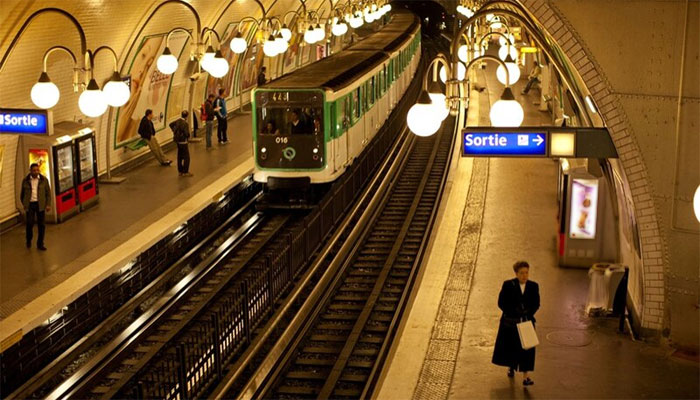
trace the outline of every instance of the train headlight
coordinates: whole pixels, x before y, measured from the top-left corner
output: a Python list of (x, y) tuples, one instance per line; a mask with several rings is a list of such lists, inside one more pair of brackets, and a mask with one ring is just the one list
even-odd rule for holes
[(317, 154), (318, 152), (318, 148), (314, 148), (313, 151), (314, 154)]
[(260, 151), (262, 152), (260, 153), (266, 153), (266, 151), (267, 151), (265, 147), (262, 147)]

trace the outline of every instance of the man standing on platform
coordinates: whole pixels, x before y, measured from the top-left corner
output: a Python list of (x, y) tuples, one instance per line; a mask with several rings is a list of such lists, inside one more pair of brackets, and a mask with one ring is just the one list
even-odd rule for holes
[(267, 81), (265, 73), (266, 73), (266, 67), (261, 67), (261, 68), (257, 78), (257, 85), (260, 86), (264, 85)]
[(169, 166), (172, 162), (166, 158), (155, 136), (155, 130), (153, 122), (152, 124), (153, 112), (151, 109), (147, 109), (144, 116), (141, 121), (138, 130), (138, 132), (141, 137), (148, 145), (151, 151), (160, 164), (164, 166)]
[(51, 196), (50, 186), (47, 178), (40, 174), (38, 164), (34, 163), (30, 165), (30, 173), (22, 182), (20, 198), (22, 204), (25, 212), (26, 224), (26, 247), (30, 249), (33, 236), (33, 228), (35, 219), (38, 226), (38, 232), (37, 249), (44, 251), (48, 249), (44, 246), (45, 226), (45, 213), (50, 212)]
[(212, 149), (212, 137), (214, 114), (214, 109), (213, 104), (214, 98), (214, 94), (209, 94), (204, 104), (204, 111), (206, 115), (205, 124), (206, 149)]
[(215, 100), (214, 105), (214, 109), (216, 113), (217, 123), (217, 138), (219, 144), (223, 144), (228, 143), (227, 136), (227, 117), (226, 102), (223, 96), (225, 91), (222, 87), (218, 92), (218, 96)]
[(173, 132), (174, 140), (177, 145), (177, 164), (179, 175), (189, 177), (194, 176), (189, 171), (190, 157), (189, 153), (188, 142), (190, 135), (190, 129), (187, 120), (189, 113), (185, 109), (181, 114), (181, 118), (171, 123), (170, 126)]

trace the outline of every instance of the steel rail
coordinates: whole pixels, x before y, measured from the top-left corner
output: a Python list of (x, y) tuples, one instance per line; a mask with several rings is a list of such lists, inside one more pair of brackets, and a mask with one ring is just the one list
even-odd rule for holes
[(31, 378), (7, 397), (8, 400), (28, 398), (64, 369), (80, 355), (86, 351), (132, 313), (147, 299), (163, 288), (181, 269), (195, 255), (214, 239), (227, 229), (237, 220), (254, 207), (255, 203), (261, 196), (263, 192), (259, 192), (223, 223), (204, 238), (159, 276), (107, 318), (58, 356), (49, 364), (40, 370)]

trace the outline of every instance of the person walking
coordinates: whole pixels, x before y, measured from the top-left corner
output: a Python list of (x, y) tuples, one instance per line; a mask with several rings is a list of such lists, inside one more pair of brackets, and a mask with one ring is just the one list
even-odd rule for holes
[(227, 136), (227, 117), (226, 102), (223, 96), (225, 91), (222, 87), (218, 92), (218, 96), (214, 103), (214, 109), (216, 113), (217, 123), (217, 138), (219, 144), (224, 144), (228, 143)]
[(38, 232), (37, 249), (44, 251), (48, 249), (44, 246), (45, 231), (45, 213), (50, 212), (51, 196), (50, 184), (47, 178), (40, 174), (39, 164), (33, 162), (30, 166), (30, 173), (23, 179), (20, 194), (20, 199), (24, 209), (26, 221), (26, 247), (30, 249), (33, 237), (33, 227), (35, 220), (38, 226)]
[(541, 71), (542, 71), (540, 66), (538, 62), (536, 61), (535, 60), (534, 66), (530, 74), (529, 75), (529, 79), (524, 90), (520, 93), (523, 94), (527, 94), (535, 83), (539, 83), (540, 81)]
[(141, 137), (148, 145), (151, 151), (154, 156), (162, 166), (168, 166), (171, 164), (171, 160), (165, 158), (165, 156), (155, 136), (155, 130), (153, 122), (152, 124), (153, 112), (151, 109), (147, 109), (144, 116), (141, 120), (138, 130), (138, 133)]
[(523, 386), (533, 385), (534, 381), (529, 376), (529, 372), (534, 371), (535, 355), (535, 347), (527, 350), (522, 349), (517, 324), (529, 320), (534, 324), (536, 321), (534, 315), (540, 307), (539, 287), (537, 283), (529, 280), (529, 264), (524, 261), (518, 261), (512, 266), (517, 278), (504, 281), (498, 299), (498, 306), (502, 311), (492, 359), (492, 364), (509, 367), (507, 375), (511, 378), (515, 376), (515, 371), (523, 372)]
[(260, 86), (264, 85), (267, 81), (266, 76), (266, 67), (262, 66), (259, 73), (257, 77), (257, 85)]
[(188, 145), (188, 141), (190, 136), (190, 129), (187, 120), (189, 114), (186, 110), (181, 112), (181, 118), (178, 119), (170, 124), (177, 147), (177, 164), (179, 176), (190, 177), (194, 175), (189, 172), (190, 157)]
[(205, 102), (204, 106), (204, 110), (206, 115), (205, 119), (205, 123), (206, 149), (212, 149), (212, 135), (214, 115), (214, 109), (213, 104), (214, 98), (214, 94), (209, 94)]

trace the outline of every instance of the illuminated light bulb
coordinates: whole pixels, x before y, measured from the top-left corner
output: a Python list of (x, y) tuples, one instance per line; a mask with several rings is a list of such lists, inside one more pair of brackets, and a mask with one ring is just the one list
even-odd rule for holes
[(283, 25), (280, 31), (281, 34), (285, 41), (289, 42), (291, 40), (292, 34), (291, 30), (286, 25)]
[(278, 54), (280, 54), (286, 52), (289, 46), (289, 44), (287, 40), (285, 40), (281, 33), (278, 33), (278, 35), (275, 40), (276, 45)]
[(318, 42), (324, 40), (326, 35), (325, 29), (325, 25), (321, 26), (320, 24), (317, 24), (314, 30), (315, 38), (315, 42)]
[(168, 47), (165, 47), (163, 54), (158, 57), (157, 62), (157, 69), (162, 73), (166, 75), (171, 75), (177, 70), (178, 66), (178, 59), (173, 55)]
[(130, 88), (122, 79), (121, 75), (115, 70), (113, 74), (108, 82), (107, 82), (102, 90), (107, 104), (113, 107), (119, 107), (125, 104), (129, 100), (130, 94)]
[(486, 20), (487, 22), (491, 22), (497, 17), (493, 14), (487, 14), (486, 16)]
[(693, 205), (695, 216), (699, 223), (700, 221), (700, 184), (696, 189), (693, 199)]
[(103, 92), (100, 89), (94, 78), (89, 81), (89, 82), (85, 90), (81, 94), (78, 102), (79, 108), (84, 115), (94, 118), (101, 116), (107, 109), (108, 105), (105, 100)]
[(351, 18), (351, 20), (349, 22), (350, 26), (355, 29), (359, 28), (363, 24), (363, 20), (360, 16), (360, 18), (354, 17), (356, 18)]
[[(501, 36), (499, 36), (499, 43), (501, 46), (505, 46), (507, 43), (505, 37)], [(508, 34), (508, 40), (511, 44), (511, 45), (515, 44), (515, 39), (513, 34)]]
[(44, 109), (48, 109), (54, 107), (60, 99), (60, 92), (57, 86), (51, 81), (46, 72), (42, 72), (37, 83), (34, 84), (31, 90), (30, 96), (34, 104), (38, 107)]
[(213, 60), (215, 56), (215, 53), (212, 46), (210, 45), (205, 52), (200, 61), (200, 65), (205, 71), (209, 72), (210, 67)]
[(304, 34), (304, 40), (309, 44), (311, 44), (315, 43), (316, 39), (316, 34), (315, 34), (313, 26), (310, 26), (306, 31)]
[[(458, 79), (461, 81), (465, 79), (466, 75), (466, 67), (463, 63), (459, 62), (457, 63), (458, 69), (457, 67)], [(447, 73), (445, 69), (444, 65), (440, 68), (439, 75), (440, 79), (444, 84), (447, 80)], [(450, 79), (452, 78), (451, 76)]]
[(434, 80), (429, 87), (428, 94), (434, 107), (437, 116), (439, 117), (440, 121), (444, 121), (449, 114), (450, 110), (446, 103), (446, 95), (442, 91), (439, 84)]
[(334, 36), (341, 36), (346, 33), (348, 29), (347, 24), (340, 22), (342, 23), (332, 25), (331, 31)]
[[(505, 63), (508, 70), (508, 85), (512, 85), (516, 83), (520, 78), (520, 70), (518, 66), (508, 57)], [(496, 72), (497, 78), (502, 84), (506, 85), (506, 74), (505, 70), (502, 65), (499, 65)]]
[(515, 99), (510, 87), (507, 87), (504, 91), (500, 99), (491, 107), (490, 114), (490, 118), (492, 126), (497, 127), (518, 127), (521, 125), (524, 118), (524, 112), (522, 107)]
[[(509, 47), (506, 45), (504, 45), (499, 48), (498, 55), (501, 60), (505, 61), (508, 55), (510, 54), (512, 60), (519, 58), (518, 57), (518, 51), (515, 46), (512, 45)], [(508, 47), (509, 49), (510, 47), (510, 52), (508, 52)]]
[(232, 39), (230, 43), (230, 47), (233, 52), (237, 54), (240, 54), (246, 51), (247, 47), (247, 43), (245, 39), (242, 37), (240, 32), (237, 32), (236, 36)]
[(277, 55), (278, 53), (278, 48), (276, 42), (276, 41), (273, 35), (270, 35), (268, 39), (264, 42), (263, 47), (263, 51), (265, 55), (269, 57), (273, 57)]
[(468, 62), (468, 46), (466, 45), (461, 45), (458, 49), (458, 56), (459, 60), (465, 63)]
[(210, 61), (209, 70), (208, 69), (209, 74), (215, 78), (220, 78), (224, 76), (228, 73), (229, 68), (229, 64), (223, 56), (219, 49), (217, 50), (212, 60)]
[(422, 137), (432, 136), (440, 127), (442, 120), (437, 117), (435, 107), (426, 91), (422, 91), (417, 103), (411, 107), (407, 114), (407, 124), (410, 130), (415, 134)]
[(466, 13), (465, 12), (465, 7), (461, 5), (459, 5), (456, 7), (456, 11), (462, 14)]

